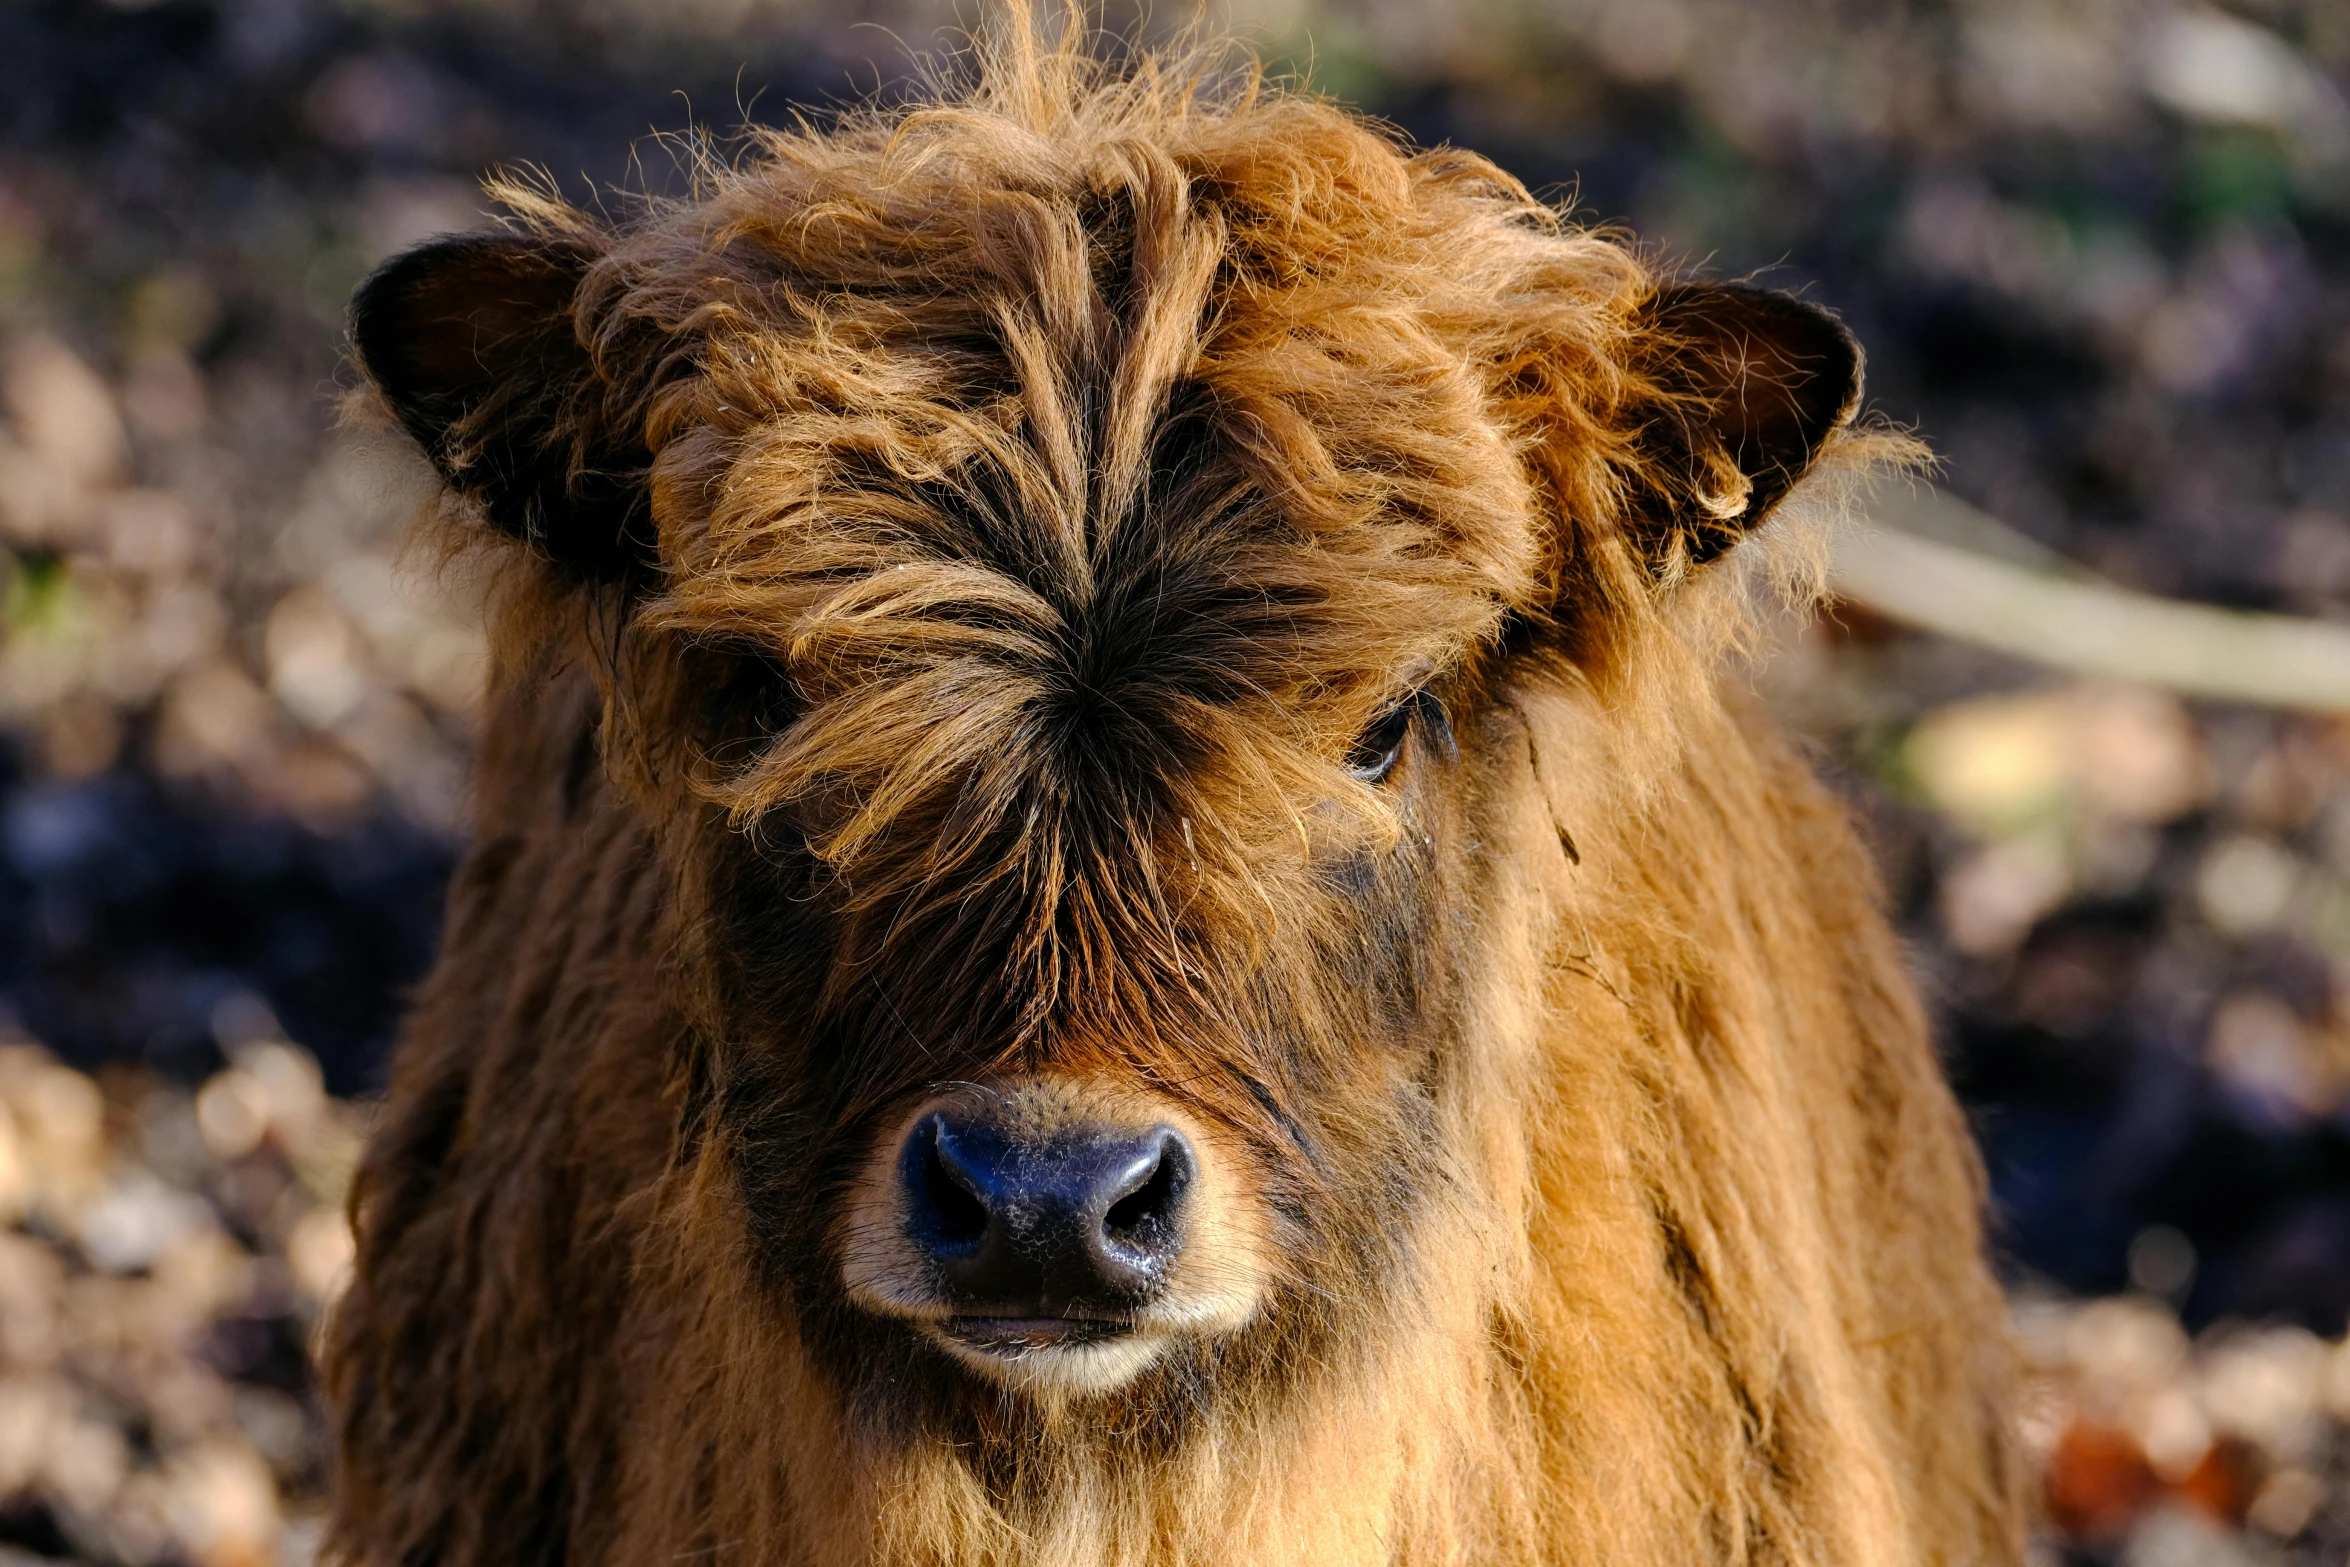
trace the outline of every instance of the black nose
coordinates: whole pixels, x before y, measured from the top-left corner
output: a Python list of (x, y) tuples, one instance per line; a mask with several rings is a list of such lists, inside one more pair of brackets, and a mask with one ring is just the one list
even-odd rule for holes
[(900, 1164), (910, 1236), (933, 1260), (957, 1312), (984, 1316), (1047, 1317), (1130, 1312), (1158, 1295), (1183, 1244), (1182, 1210), (1197, 1169), (1192, 1150), (1180, 1133), (1161, 1124), (1143, 1132), (1094, 1126), (1034, 1137), (1013, 1135), (981, 1114), (939, 1111), (922, 1119), (909, 1138)]

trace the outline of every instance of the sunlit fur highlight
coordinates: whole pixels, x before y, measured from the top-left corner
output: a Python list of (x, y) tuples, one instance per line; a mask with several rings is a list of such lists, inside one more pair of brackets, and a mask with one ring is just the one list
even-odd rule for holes
[[(1415, 151), (1327, 103), (1173, 58), (1114, 70), (1016, 18), (980, 50), (974, 84), (933, 101), (780, 132), (618, 229), (509, 185), (518, 224), (595, 252), (574, 316), (595, 373), (567, 392), (554, 433), (580, 455), (644, 449), (657, 559), (632, 582), (580, 582), (518, 545), (497, 552), (496, 658), (469, 856), (354, 1199), (361, 1255), (325, 1357), (342, 1436), (333, 1554), (372, 1567), (675, 1562), (1041, 1567), (1310, 1563), (1955, 1564), (2021, 1560), (1999, 1299), (1979, 1257), (1979, 1178), (1864, 859), (1838, 809), (1719, 673), (1746, 620), (1739, 562), (1688, 572), (1681, 544), (1638, 520), (1702, 504), (1709, 481), (1649, 466), (1638, 433), (1663, 405), (1640, 315), (1659, 280), (1615, 238), (1577, 231), (1474, 155)], [(843, 1359), (870, 1331), (830, 1290), (839, 1235), (761, 1210), (761, 1191), (837, 1206), (858, 1165), (803, 1193), (777, 1149), (878, 1148), (939, 1080), (1019, 1082), (1042, 1072), (1180, 1104), (1264, 1212), (1259, 1311), (1145, 1369), (1038, 1397), (923, 1358)], [(1424, 680), (1444, 694), (1458, 757), (1423, 739), (1384, 794), (1341, 771), (1352, 736)], [(1152, 624), (1114, 597), (1141, 584), (1173, 620), (1099, 664), (1098, 757), (1055, 729), (1098, 627)], [(808, 975), (737, 940), (761, 876), (794, 889), (831, 954)], [(1328, 880), (1341, 865), (1429, 910), (1420, 948), (1386, 954)], [(1423, 1022), (1364, 1038), (1357, 968), (1424, 1000)], [(1890, 447), (1848, 435), (1826, 464), (1854, 471)]]

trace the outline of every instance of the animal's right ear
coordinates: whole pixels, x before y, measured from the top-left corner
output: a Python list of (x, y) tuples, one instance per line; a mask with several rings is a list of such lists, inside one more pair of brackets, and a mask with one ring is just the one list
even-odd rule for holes
[(492, 233), (434, 240), (387, 261), (360, 286), (352, 302), (349, 329), (358, 361), (396, 416), (451, 486), (477, 499), (495, 527), (534, 544), (566, 570), (589, 579), (619, 578), (651, 558), (642, 443), (609, 440), (594, 417), (595, 367), (575, 328), (574, 303), (595, 253), (577, 242)]

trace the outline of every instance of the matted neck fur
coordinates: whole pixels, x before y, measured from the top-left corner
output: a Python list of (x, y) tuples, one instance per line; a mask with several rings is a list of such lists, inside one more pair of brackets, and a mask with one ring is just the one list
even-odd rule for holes
[(369, 1567), (643, 1564), (1959, 1564), (2021, 1559), (1999, 1297), (1980, 1260), (1978, 1176), (1860, 853), (1834, 804), (1715, 678), (1756, 527), (1815, 466), (1852, 470), (1901, 443), (1852, 433), (1860, 356), (1831, 316), (1775, 293), (1662, 281), (1613, 238), (1574, 230), (1474, 155), (1417, 151), (1326, 102), (1162, 60), (1115, 71), (1013, 17), (960, 93), (757, 139), (753, 154), (618, 228), (511, 187), (512, 229), (424, 246), (372, 277), (354, 304), (354, 346), (376, 392), (450, 481), (442, 526), (488, 547), (501, 590), (472, 849), (355, 1196), (360, 1260), (325, 1353), (342, 1435), (335, 1551)]

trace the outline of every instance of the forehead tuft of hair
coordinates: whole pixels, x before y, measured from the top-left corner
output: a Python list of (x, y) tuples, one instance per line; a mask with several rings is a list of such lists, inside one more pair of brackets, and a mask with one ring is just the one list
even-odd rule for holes
[(1656, 581), (1616, 525), (1640, 483), (1635, 408), (1672, 396), (1641, 370), (1638, 313), (1657, 285), (1635, 255), (1607, 236), (1574, 231), (1489, 162), (1454, 150), (1416, 151), (1364, 118), (1204, 54), (1103, 61), (1078, 27), (1048, 46), (1020, 11), (975, 47), (968, 85), (824, 124), (752, 131), (743, 156), (702, 162), (691, 201), (652, 204), (618, 232), (519, 184), (500, 188), (524, 225), (594, 252), (575, 312), (599, 385), (571, 406), (648, 451), (659, 572), (629, 620), (641, 710), (619, 750), (675, 748), (688, 691), (657, 695), (682, 646), (755, 656), (787, 690), (791, 721), (673, 763), (743, 829), (788, 819), (856, 908), (1000, 888), (1025, 908), (1032, 946), (1062, 929), (1069, 890), (1112, 880), (1163, 926), (1170, 903), (1268, 908), (1266, 842), (1392, 828), (1384, 803), (1338, 770), (1351, 736), (1417, 677), (1476, 656), (1512, 612), (1627, 623), (1647, 616)]

